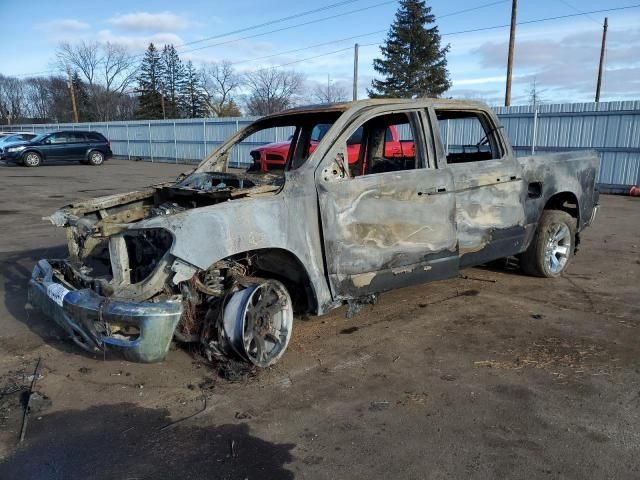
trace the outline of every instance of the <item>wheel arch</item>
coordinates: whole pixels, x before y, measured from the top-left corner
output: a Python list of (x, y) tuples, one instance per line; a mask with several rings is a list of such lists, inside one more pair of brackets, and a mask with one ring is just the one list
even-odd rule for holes
[[(564, 211), (576, 219), (577, 225), (580, 225), (580, 205), (576, 194), (570, 191), (562, 191), (554, 194), (548, 198), (542, 210), (559, 210)], [(543, 214), (541, 210), (540, 215)]]
[(92, 148), (88, 148), (85, 154), (85, 159), (88, 160), (92, 152), (98, 152), (102, 154), (104, 159), (106, 159), (106, 156), (104, 152), (100, 149), (95, 147), (90, 147)]
[(24, 150), (21, 154), (21, 155), (20, 159), (24, 161), (25, 156), (29, 153), (35, 153), (39, 155), (41, 160), (42, 161), (46, 160), (46, 155), (45, 155), (40, 151), (36, 148), (29, 148)]
[(295, 313), (316, 313), (319, 307), (316, 291), (310, 276), (304, 265), (294, 253), (288, 250), (280, 248), (265, 248), (242, 252), (226, 258), (238, 261), (249, 261), (252, 268), (251, 276), (271, 278), (281, 281), (285, 285), (291, 296)]

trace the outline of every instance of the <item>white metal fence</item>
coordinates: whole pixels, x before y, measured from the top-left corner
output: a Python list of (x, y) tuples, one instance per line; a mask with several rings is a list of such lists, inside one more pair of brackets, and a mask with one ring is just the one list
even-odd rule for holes
[[(518, 155), (586, 149), (594, 149), (601, 153), (602, 161), (599, 183), (622, 186), (640, 184), (640, 101), (540, 105), (535, 108), (531, 106), (499, 107), (495, 109), (515, 150)], [(111, 140), (112, 148), (116, 156), (132, 159), (140, 158), (152, 161), (168, 161), (184, 163), (196, 163), (239, 129), (254, 121), (254, 117), (236, 118), (163, 120), (72, 124), (42, 124), (2, 126), (2, 130), (43, 132), (64, 129), (78, 129), (99, 131)], [(252, 136), (250, 141), (243, 142), (242, 148), (237, 148), (231, 161), (235, 167), (250, 164), (249, 151), (257, 145), (284, 140), (290, 135), (290, 128), (274, 128)], [(453, 138), (457, 132), (450, 132)]]

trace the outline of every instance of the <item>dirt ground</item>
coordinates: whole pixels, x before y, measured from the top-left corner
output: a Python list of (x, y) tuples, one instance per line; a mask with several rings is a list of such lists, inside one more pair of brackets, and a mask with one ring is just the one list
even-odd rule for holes
[[(595, 226), (584, 232), (582, 247), (565, 277), (555, 280), (531, 278), (512, 270), (477, 268), (466, 270), (462, 278), (403, 289), (382, 295), (379, 303), (348, 321), (343, 308), (325, 317), (297, 321), (288, 353), (276, 367), (234, 382), (222, 379), (198, 356), (175, 348), (163, 364), (132, 364), (111, 356), (92, 358), (72, 345), (54, 324), (26, 305), (26, 284), (33, 265), (39, 258), (65, 256), (64, 232), (40, 220), (59, 206), (78, 199), (121, 192), (175, 177), (186, 166), (115, 161), (98, 168), (74, 164), (33, 169), (0, 166), (0, 456), (0, 479), (288, 479), (424, 479), (640, 478), (640, 199), (606, 196)], [(22, 417), (21, 390), (28, 383), (39, 356), (43, 360), (36, 390), (50, 399), (30, 417), (25, 442), (17, 446)]]

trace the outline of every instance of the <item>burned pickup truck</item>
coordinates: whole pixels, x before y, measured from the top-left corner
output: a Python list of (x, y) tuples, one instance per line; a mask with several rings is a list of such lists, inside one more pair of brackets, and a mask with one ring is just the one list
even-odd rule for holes
[[(49, 217), (55, 225), (66, 228), (70, 257), (38, 261), (29, 284), (29, 301), (57, 322), (79, 346), (89, 351), (119, 350), (131, 361), (155, 362), (164, 359), (172, 340), (199, 343), (210, 356), (236, 356), (263, 368), (279, 360), (291, 337), (294, 315), (321, 315), (346, 303), (355, 308), (379, 293), (404, 286), (458, 276), (460, 269), (506, 257), (517, 256), (525, 273), (554, 278), (565, 272), (576, 250), (582, 230), (593, 221), (599, 204), (595, 183), (600, 160), (595, 152), (576, 152), (516, 158), (493, 112), (483, 104), (435, 99), (373, 100), (294, 109), (262, 118), (236, 134), (205, 158), (196, 169), (172, 182), (121, 195), (103, 197), (66, 206)], [(292, 135), (283, 174), (229, 172), (230, 159), (248, 157), (251, 141), (274, 127)], [(390, 126), (415, 145), (407, 156), (389, 154), (385, 146)], [(355, 133), (360, 130), (357, 161), (348, 160)], [(321, 141), (311, 148), (314, 129), (326, 129)]]

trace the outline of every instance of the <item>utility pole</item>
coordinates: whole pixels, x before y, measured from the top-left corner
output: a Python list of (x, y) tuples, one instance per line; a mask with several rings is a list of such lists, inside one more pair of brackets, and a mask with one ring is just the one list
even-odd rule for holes
[(79, 122), (79, 118), (78, 113), (76, 101), (75, 90), (70, 70), (69, 69), (67, 70), (68, 76), (68, 87), (70, 91), (72, 106), (74, 117), (74, 122), (77, 123)]
[(517, 0), (512, 0), (512, 6), (511, 21), (509, 45), (508, 56), (507, 74), (506, 83), (505, 106), (510, 106), (511, 100), (511, 93), (512, 75), (513, 61), (515, 41), (516, 25), (517, 13)]
[(601, 49), (600, 55), (598, 75), (597, 82), (595, 98), (595, 102), (598, 103), (600, 100), (601, 87), (604, 67), (604, 63), (606, 46), (606, 42), (608, 26), (608, 19), (606, 16), (604, 20), (603, 31)]
[(358, 57), (359, 45), (357, 42), (354, 47), (354, 62), (353, 85), (353, 101), (356, 101), (358, 97)]

